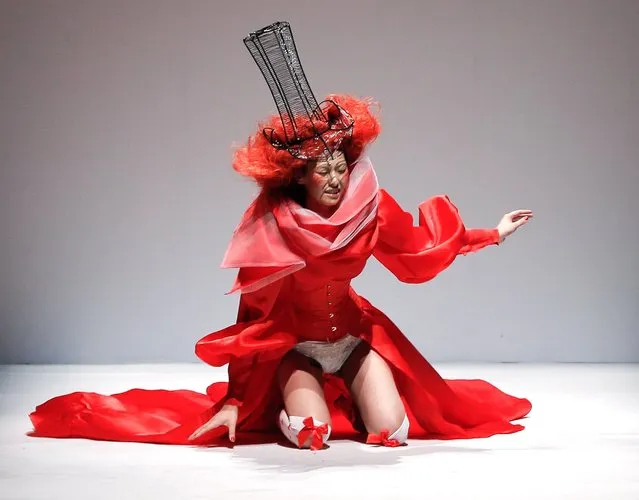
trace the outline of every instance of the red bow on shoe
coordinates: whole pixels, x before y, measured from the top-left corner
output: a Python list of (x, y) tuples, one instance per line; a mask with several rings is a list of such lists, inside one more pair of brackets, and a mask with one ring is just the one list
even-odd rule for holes
[(311, 435), (311, 444), (310, 449), (315, 451), (321, 449), (324, 444), (323, 436), (328, 433), (328, 424), (323, 424), (319, 426), (315, 426), (312, 417), (308, 417), (302, 421), (304, 425), (302, 430), (299, 431), (298, 440), (299, 447), (302, 447), (309, 437)]
[(375, 434), (369, 434), (366, 441), (367, 444), (376, 444), (388, 447), (396, 447), (401, 445), (402, 443), (396, 439), (389, 439), (389, 434), (390, 434), (388, 430), (382, 430), (379, 435)]

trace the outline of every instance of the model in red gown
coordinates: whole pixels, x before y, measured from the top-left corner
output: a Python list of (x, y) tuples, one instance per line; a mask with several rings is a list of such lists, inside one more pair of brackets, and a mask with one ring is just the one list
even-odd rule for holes
[[(228, 445), (227, 429), (221, 426), (192, 441), (188, 437), (226, 404), (237, 405), (237, 443), (280, 439), (276, 420), (284, 402), (275, 376), (282, 358), (302, 341), (336, 342), (348, 334), (360, 338), (389, 364), (410, 424), (409, 438), (430, 439), (476, 438), (519, 431), (524, 427), (514, 422), (530, 413), (530, 401), (507, 394), (484, 380), (444, 380), (388, 317), (351, 288), (351, 280), (360, 274), (371, 255), (404, 283), (427, 283), (452, 264), (457, 257), (500, 242), (498, 229), (466, 229), (455, 205), (444, 195), (429, 198), (418, 207), (418, 224), (378, 183), (372, 163), (362, 151), (379, 134), (379, 125), (367, 102), (344, 96), (332, 96), (328, 100), (353, 119), (349, 131), (340, 138), (337, 148), (349, 159), (350, 181), (337, 209), (328, 218), (318, 215), (290, 196), (272, 196), (274, 186), (285, 186), (305, 160), (273, 147), (273, 137), (259, 131), (236, 155), (234, 167), (257, 180), (263, 190), (249, 207), (234, 234), (222, 264), (239, 270), (232, 291), (240, 292), (237, 323), (205, 336), (195, 346), (196, 355), (211, 366), (228, 366), (229, 382), (213, 383), (204, 394), (188, 390), (173, 391), (134, 389), (110, 396), (84, 392), (61, 395), (38, 406), (30, 416), (34, 437), (73, 437), (106, 440), (175, 444)], [(358, 411), (340, 374), (323, 374), (324, 395), (331, 414), (332, 436), (359, 439)], [(270, 122), (276, 132), (283, 133), (275, 118)]]

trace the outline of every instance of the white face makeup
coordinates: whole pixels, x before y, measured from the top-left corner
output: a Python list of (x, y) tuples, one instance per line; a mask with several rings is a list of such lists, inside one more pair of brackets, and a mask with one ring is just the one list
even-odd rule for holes
[(337, 207), (341, 201), (348, 186), (350, 173), (347, 162), (343, 153), (338, 151), (320, 160), (313, 164), (310, 164), (304, 176), (300, 178), (300, 183), (305, 185), (307, 193), (307, 203), (310, 209), (316, 208), (333, 209)]

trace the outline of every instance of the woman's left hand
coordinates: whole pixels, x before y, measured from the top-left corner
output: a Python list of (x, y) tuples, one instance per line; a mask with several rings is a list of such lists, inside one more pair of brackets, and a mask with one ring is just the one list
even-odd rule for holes
[(533, 211), (526, 209), (520, 209), (515, 211), (505, 214), (497, 226), (501, 243), (509, 236), (513, 233), (520, 227), (528, 222), (533, 216)]

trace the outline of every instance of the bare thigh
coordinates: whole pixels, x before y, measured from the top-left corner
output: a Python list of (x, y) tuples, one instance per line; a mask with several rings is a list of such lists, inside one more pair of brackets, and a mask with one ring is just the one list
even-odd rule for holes
[(325, 400), (322, 385), (322, 372), (320, 368), (312, 363), (310, 359), (295, 351), (290, 351), (283, 359), (278, 370), (278, 380), (286, 411), (289, 416), (313, 417), (322, 422), (330, 424), (330, 413)]
[(400, 427), (406, 414), (390, 368), (384, 359), (366, 344), (362, 342), (342, 367), (341, 373), (350, 391), (368, 433), (379, 434), (383, 429), (392, 433)]

